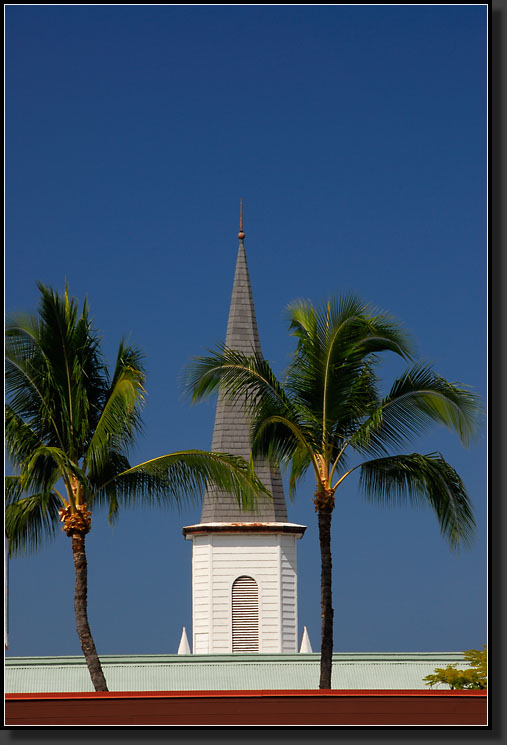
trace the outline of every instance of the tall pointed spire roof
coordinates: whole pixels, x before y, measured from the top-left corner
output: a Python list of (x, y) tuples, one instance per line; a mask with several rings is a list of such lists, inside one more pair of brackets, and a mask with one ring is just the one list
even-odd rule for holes
[[(209, 488), (206, 492), (203, 503), (201, 523), (222, 522), (287, 522), (287, 511), (282, 481), (279, 470), (264, 462), (255, 463), (256, 472), (273, 496), (273, 500), (263, 500), (254, 512), (240, 511), (235, 496)], [(244, 244), (243, 219), (241, 203), (240, 219), (239, 244), (226, 336), (226, 346), (248, 355), (255, 353), (262, 355), (258, 332), (250, 280)], [(247, 416), (241, 403), (228, 401), (219, 392), (211, 450), (218, 452), (227, 452), (248, 459), (250, 455), (249, 432), (249, 424)]]

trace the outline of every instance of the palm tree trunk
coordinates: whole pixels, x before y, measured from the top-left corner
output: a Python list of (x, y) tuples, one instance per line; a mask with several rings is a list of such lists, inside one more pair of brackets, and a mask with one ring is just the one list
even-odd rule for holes
[(77, 631), (95, 691), (108, 691), (107, 686), (100, 662), (90, 629), (87, 614), (87, 563), (85, 549), (85, 535), (74, 532), (72, 536), (72, 547), (75, 570), (75, 589), (74, 606)]
[(332, 656), (333, 648), (333, 623), (332, 588), (331, 528), (332, 505), (318, 508), (318, 518), (321, 561), (321, 660), (319, 689), (331, 689)]

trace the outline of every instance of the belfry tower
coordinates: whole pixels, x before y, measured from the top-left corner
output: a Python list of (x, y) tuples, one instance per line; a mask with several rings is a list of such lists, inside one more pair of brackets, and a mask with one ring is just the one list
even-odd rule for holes
[[(183, 528), (184, 537), (193, 542), (192, 571), (193, 639), (192, 649), (195, 654), (242, 652), (281, 653), (297, 653), (297, 539), (301, 538), (307, 527), (288, 522), (286, 504), (280, 471), (266, 462), (255, 463), (256, 473), (272, 494), (273, 499), (262, 501), (255, 512), (241, 511), (235, 496), (209, 488), (204, 495), (201, 523)], [(226, 337), (226, 346), (248, 355), (261, 351), (244, 243), (242, 212), (241, 208), (238, 253)], [(250, 458), (249, 423), (243, 405), (226, 399), (219, 392), (211, 450)]]

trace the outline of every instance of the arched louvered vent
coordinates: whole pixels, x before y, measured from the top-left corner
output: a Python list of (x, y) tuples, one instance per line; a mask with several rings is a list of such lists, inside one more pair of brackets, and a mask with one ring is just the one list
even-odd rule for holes
[(246, 576), (241, 576), (234, 581), (232, 588), (232, 652), (259, 652), (259, 624), (258, 601), (258, 586), (253, 578)]

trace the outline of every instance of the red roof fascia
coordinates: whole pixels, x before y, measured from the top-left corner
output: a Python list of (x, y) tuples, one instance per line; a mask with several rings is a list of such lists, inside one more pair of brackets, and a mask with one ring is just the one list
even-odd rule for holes
[(114, 698), (118, 699), (133, 698), (143, 699), (150, 698), (195, 698), (232, 697), (316, 697), (449, 697), (487, 697), (487, 690), (452, 690), (448, 689), (436, 690), (414, 689), (369, 689), (297, 690), (275, 690), (175, 691), (144, 691), (70, 692), (18, 693), (5, 693), (6, 700), (46, 700)]

